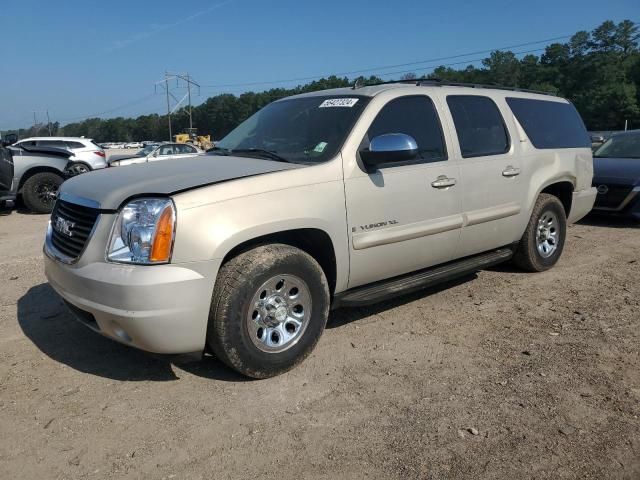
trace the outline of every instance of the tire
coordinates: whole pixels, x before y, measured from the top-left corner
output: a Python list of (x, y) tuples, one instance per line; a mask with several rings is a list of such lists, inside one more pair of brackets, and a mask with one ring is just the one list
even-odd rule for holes
[(70, 176), (74, 176), (89, 172), (91, 171), (91, 167), (83, 162), (74, 162), (65, 169), (65, 173), (66, 173)]
[(41, 172), (33, 175), (26, 180), (22, 188), (22, 195), (25, 206), (31, 211), (35, 213), (50, 213), (53, 209), (59, 188), (64, 180), (61, 175), (56, 174), (52, 172)]
[(519, 243), (513, 260), (516, 265), (524, 270), (532, 272), (541, 272), (549, 269), (557, 263), (562, 253), (566, 237), (566, 214), (563, 205), (558, 198), (552, 195), (543, 193), (539, 195), (534, 206), (532, 214), (526, 229)]
[(207, 343), (212, 352), (225, 364), (246, 376), (259, 379), (275, 376), (290, 370), (305, 359), (314, 348), (324, 330), (329, 313), (330, 299), (328, 283), (320, 265), (307, 253), (294, 247), (282, 244), (270, 244), (256, 247), (240, 254), (227, 262), (220, 269), (212, 296), (207, 337)]

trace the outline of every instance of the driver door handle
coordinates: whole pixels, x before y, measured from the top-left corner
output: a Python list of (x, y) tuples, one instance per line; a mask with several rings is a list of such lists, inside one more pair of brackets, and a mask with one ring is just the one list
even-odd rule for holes
[(445, 175), (439, 175), (435, 181), (431, 182), (431, 186), (434, 188), (441, 189), (445, 189), (456, 185), (457, 182), (455, 178), (450, 178)]
[(520, 169), (514, 167), (510, 165), (505, 168), (502, 172), (502, 176), (507, 177), (514, 177), (520, 174)]

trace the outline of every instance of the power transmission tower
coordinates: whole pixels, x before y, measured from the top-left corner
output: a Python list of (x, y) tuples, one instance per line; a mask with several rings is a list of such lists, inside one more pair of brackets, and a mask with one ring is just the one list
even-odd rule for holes
[[(180, 106), (186, 99), (188, 103), (189, 127), (189, 133), (193, 133), (192, 108), (192, 87), (196, 87), (199, 95), (200, 91), (200, 85), (192, 79), (189, 73), (177, 73), (165, 72), (165, 79), (155, 83), (155, 92), (164, 90), (167, 104), (167, 113), (170, 141), (173, 139), (172, 130), (171, 116)], [(172, 93), (172, 89), (170, 85), (170, 80), (172, 84), (175, 79), (175, 86), (173, 90), (184, 88), (182, 84), (186, 85), (187, 92), (179, 99)], [(175, 104), (172, 109), (170, 99), (174, 100)]]

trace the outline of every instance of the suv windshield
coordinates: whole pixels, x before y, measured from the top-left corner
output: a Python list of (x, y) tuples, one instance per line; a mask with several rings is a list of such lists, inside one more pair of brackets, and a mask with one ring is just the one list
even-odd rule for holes
[(337, 154), (351, 129), (369, 101), (369, 97), (357, 96), (313, 96), (277, 101), (268, 105), (243, 122), (219, 142), (211, 152), (215, 154), (224, 151), (248, 156), (274, 159), (275, 155), (286, 161), (297, 163), (314, 163), (326, 161)]
[(613, 136), (595, 151), (594, 157), (599, 158), (619, 158), (640, 159), (640, 133), (636, 134), (625, 134)]

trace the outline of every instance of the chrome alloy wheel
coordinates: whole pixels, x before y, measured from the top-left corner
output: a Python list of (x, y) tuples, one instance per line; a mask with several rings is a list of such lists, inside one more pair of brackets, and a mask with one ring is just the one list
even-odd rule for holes
[(301, 279), (293, 275), (278, 275), (267, 280), (253, 295), (248, 311), (246, 321), (249, 335), (253, 343), (259, 350), (269, 353), (277, 353), (287, 350), (297, 343), (302, 336), (307, 327), (311, 316), (312, 298), (307, 284)]
[(559, 240), (559, 235), (558, 220), (555, 214), (550, 211), (544, 211), (537, 223), (536, 242), (538, 253), (544, 258), (548, 258), (554, 254), (558, 246)]

